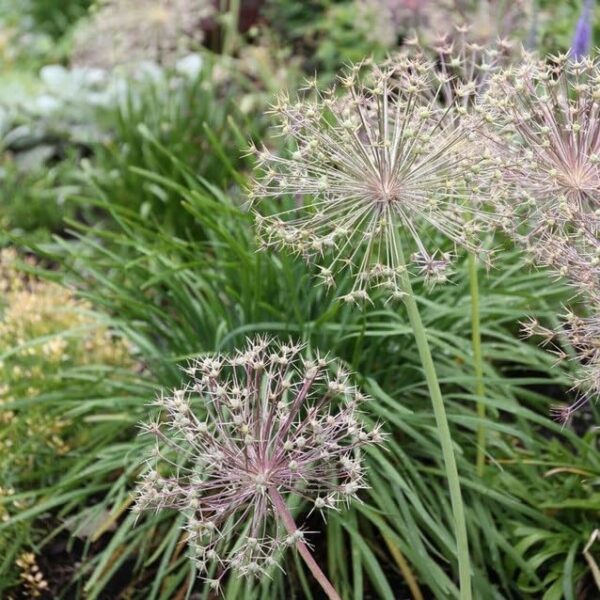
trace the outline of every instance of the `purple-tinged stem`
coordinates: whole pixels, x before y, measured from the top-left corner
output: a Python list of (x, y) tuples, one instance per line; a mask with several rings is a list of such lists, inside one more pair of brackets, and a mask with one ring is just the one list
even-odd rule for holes
[[(308, 567), (327, 595), (330, 600), (341, 600), (340, 596), (318, 565), (307, 546), (302, 540), (298, 540), (295, 544), (297, 550), (300, 554)], [(276, 488), (270, 486), (269, 493), (274, 507), (290, 536), (294, 535), (298, 532), (298, 528), (283, 498), (279, 493)]]

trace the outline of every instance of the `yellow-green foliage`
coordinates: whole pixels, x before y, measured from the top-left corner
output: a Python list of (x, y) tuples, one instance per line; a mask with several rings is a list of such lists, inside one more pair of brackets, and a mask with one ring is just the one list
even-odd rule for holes
[[(66, 417), (38, 407), (35, 400), (40, 394), (47, 394), (58, 389), (70, 370), (88, 365), (104, 365), (125, 366), (129, 364), (128, 348), (122, 341), (113, 337), (105, 325), (101, 324), (93, 313), (89, 304), (76, 298), (71, 291), (56, 284), (28, 276), (17, 268), (17, 255), (12, 249), (0, 250), (0, 482), (0, 497), (14, 494), (15, 489), (35, 485), (35, 480), (23, 481), (24, 475), (35, 471), (43, 474), (44, 465), (70, 453), (77, 427)], [(7, 520), (10, 512), (18, 512), (21, 506), (13, 504), (0, 506), (0, 519)]]

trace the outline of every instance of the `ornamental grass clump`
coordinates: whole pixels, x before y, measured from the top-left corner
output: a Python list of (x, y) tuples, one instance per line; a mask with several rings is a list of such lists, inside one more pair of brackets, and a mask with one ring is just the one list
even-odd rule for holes
[[(94, 381), (101, 379), (111, 386), (118, 380), (118, 373), (128, 373), (133, 366), (130, 346), (114, 333), (92, 308), (91, 304), (76, 297), (73, 291), (56, 283), (41, 279), (27, 271), (41, 268), (34, 259), (19, 256), (13, 248), (2, 248), (0, 252), (0, 555), (0, 597), (5, 598), (2, 592), (20, 580), (26, 597), (48, 597), (48, 584), (29, 549), (35, 549), (46, 534), (46, 528), (42, 521), (21, 520), (20, 515), (33, 510), (37, 492), (55, 484), (59, 473), (67, 473), (81, 457), (81, 449), (88, 442), (90, 426), (74, 410), (67, 390), (89, 377)], [(86, 400), (93, 398), (97, 390), (88, 386)]]
[(145, 426), (145, 431), (155, 437), (156, 443), (152, 464), (139, 485), (136, 510), (172, 508), (184, 513), (190, 555), (200, 573), (212, 588), (219, 589), (228, 571), (244, 577), (268, 576), (288, 547), (295, 547), (330, 598), (340, 598), (311, 555), (302, 529), (298, 527), (287, 505), (288, 496), (310, 504), (312, 511), (338, 510), (350, 502), (365, 485), (361, 454), (363, 447), (384, 440), (378, 424), (369, 431), (361, 421), (357, 410), (366, 397), (350, 383), (348, 374), (341, 368), (331, 375), (332, 361), (323, 357), (303, 358), (303, 344), (279, 343), (262, 338), (257, 338), (232, 356), (213, 356), (194, 361), (186, 371), (191, 380), (185, 387), (156, 402), (163, 412), (156, 421)]
[[(480, 197), (495, 171), (494, 162), (475, 141), (473, 133), (477, 120), (457, 120), (454, 106), (445, 106), (438, 100), (451, 76), (437, 70), (434, 63), (422, 56), (401, 56), (380, 68), (356, 64), (339, 82), (342, 89), (320, 92), (313, 86), (313, 96), (293, 102), (285, 95), (281, 96), (272, 111), (280, 121), (280, 131), (293, 148), (290, 157), (277, 156), (267, 149), (255, 150), (259, 172), (250, 194), (251, 199), (297, 197), (301, 204), (278, 215), (258, 218), (259, 233), (266, 247), (286, 248), (320, 264), (320, 278), (327, 286), (335, 286), (337, 273), (351, 271), (354, 283), (352, 289), (342, 298), (349, 302), (363, 302), (380, 290), (387, 299), (400, 299), (406, 293), (400, 279), (410, 265), (430, 283), (445, 281), (452, 254), (441, 249), (435, 231), (475, 253), (480, 251), (480, 233), (487, 225), (474, 201)], [(454, 91), (458, 98), (470, 92), (470, 88), (461, 84)], [(404, 256), (407, 249), (412, 249), (409, 265)]]

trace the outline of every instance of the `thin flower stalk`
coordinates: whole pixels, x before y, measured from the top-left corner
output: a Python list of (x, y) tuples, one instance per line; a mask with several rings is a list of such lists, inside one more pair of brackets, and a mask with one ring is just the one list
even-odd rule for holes
[(471, 337), (473, 356), (473, 363), (475, 382), (475, 393), (477, 400), (477, 414), (479, 421), (477, 432), (476, 470), (479, 476), (483, 475), (485, 468), (486, 441), (487, 435), (485, 424), (486, 413), (484, 376), (483, 367), (484, 363), (482, 347), (480, 315), (478, 268), (477, 262), (474, 256), (470, 254), (468, 258), (469, 283), (471, 299)]
[(282, 344), (259, 337), (232, 356), (212, 356), (195, 361), (186, 369), (191, 381), (184, 387), (156, 402), (163, 412), (156, 421), (144, 427), (156, 440), (154, 454), (139, 486), (135, 511), (171, 508), (185, 514), (189, 553), (198, 571), (212, 589), (220, 590), (228, 572), (248, 578), (269, 576), (288, 547), (295, 547), (329, 598), (339, 600), (339, 596), (310, 553), (305, 532), (297, 526), (287, 506), (287, 498), (294, 497), (310, 504), (313, 511), (340, 510), (341, 506), (349, 503), (366, 484), (361, 459), (363, 447), (384, 440), (378, 425), (369, 430), (362, 424), (357, 408), (367, 398), (349, 382), (349, 375), (342, 369), (332, 372), (332, 361), (318, 356), (314, 359), (302, 358), (303, 344)]
[[(471, 571), (468, 538), (463, 500), (451, 433), (444, 403), (427, 336), (416, 301), (408, 272), (404, 271), (402, 275), (401, 282), (405, 296), (405, 304), (414, 335), (428, 387), (439, 437), (449, 490), (454, 521), (459, 572), (460, 600), (468, 600), (472, 599), (471, 582)], [(401, 241), (398, 242), (398, 251), (402, 257)]]

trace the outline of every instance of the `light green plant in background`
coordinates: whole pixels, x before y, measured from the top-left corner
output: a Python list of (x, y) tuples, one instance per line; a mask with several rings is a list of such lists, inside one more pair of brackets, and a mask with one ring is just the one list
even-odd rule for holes
[(160, 65), (173, 65), (177, 59), (199, 49), (204, 37), (203, 21), (215, 15), (215, 4), (207, 0), (97, 0), (87, 20), (82, 20), (74, 33), (72, 60), (75, 65), (107, 69), (118, 67), (135, 70), (143, 61), (150, 61)]

